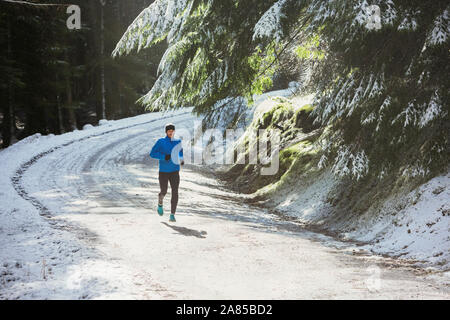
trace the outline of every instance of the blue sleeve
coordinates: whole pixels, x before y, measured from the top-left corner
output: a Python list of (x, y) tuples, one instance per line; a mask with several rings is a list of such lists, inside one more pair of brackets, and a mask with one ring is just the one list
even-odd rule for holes
[(150, 153), (150, 157), (160, 160), (164, 160), (165, 159), (165, 155), (160, 151), (161, 147), (160, 141), (158, 140), (152, 148)]
[[(182, 147), (179, 153), (179, 156), (182, 160), (183, 158), (183, 149)], [(179, 143), (182, 145), (182, 142)]]

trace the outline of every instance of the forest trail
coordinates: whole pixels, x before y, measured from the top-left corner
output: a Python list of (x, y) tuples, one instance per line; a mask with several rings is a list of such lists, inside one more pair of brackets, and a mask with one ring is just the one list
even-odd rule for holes
[[(187, 165), (181, 171), (180, 197), (176, 223), (169, 223), (167, 212), (162, 218), (155, 214), (158, 190), (157, 162), (147, 155), (154, 141), (162, 135), (164, 124), (170, 121), (178, 127), (192, 128), (196, 118), (189, 114), (181, 114), (145, 125), (132, 127), (72, 143), (40, 158), (24, 172), (20, 179), (21, 188), (38, 203), (45, 207), (58, 223), (67, 224), (69, 230), (80, 229), (78, 236), (85, 245), (95, 251), (106, 261), (113, 262), (131, 275), (127, 284), (114, 287), (115, 278), (104, 275), (121, 298), (146, 299), (365, 299), (371, 298), (400, 299), (450, 298), (449, 289), (430, 279), (424, 272), (392, 259), (366, 254), (358, 254), (358, 248), (351, 244), (338, 242), (326, 236), (305, 230), (292, 221), (284, 221), (261, 208), (252, 207), (241, 202), (238, 195), (223, 189), (213, 176), (203, 173), (197, 166)], [(170, 188), (165, 200), (165, 208), (170, 206)], [(120, 292), (126, 285), (130, 294)], [(103, 297), (99, 292), (90, 296)]]

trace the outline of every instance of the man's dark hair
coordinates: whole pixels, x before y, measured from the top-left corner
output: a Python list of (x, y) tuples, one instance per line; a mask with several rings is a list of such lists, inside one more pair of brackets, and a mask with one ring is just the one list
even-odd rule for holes
[(174, 124), (170, 123), (168, 124), (166, 124), (165, 128), (165, 132), (167, 132), (169, 130), (175, 130), (175, 128)]

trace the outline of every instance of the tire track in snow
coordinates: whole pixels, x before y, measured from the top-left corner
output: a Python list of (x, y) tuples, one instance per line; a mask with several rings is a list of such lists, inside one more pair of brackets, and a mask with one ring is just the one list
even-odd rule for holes
[[(296, 236), (295, 230), (287, 236), (278, 229), (278, 221), (271, 225), (267, 219), (261, 220), (254, 217), (241, 205), (232, 205), (229, 198), (214, 191), (210, 184), (200, 186), (197, 175), (187, 171), (183, 181), (190, 198), (185, 204), (181, 203), (192, 216), (185, 216), (186, 222), (208, 231), (208, 242), (198, 243), (196, 238), (182, 239), (181, 251), (175, 246), (160, 250), (151, 244), (163, 234), (177, 245), (177, 235), (167, 234), (167, 230), (155, 227), (150, 219), (137, 215), (124, 217), (122, 222), (117, 224), (112, 215), (102, 216), (99, 224), (90, 219), (92, 229), (103, 238), (111, 241), (97, 246), (109, 259), (121, 257), (121, 263), (131, 264), (137, 272), (136, 279), (140, 282), (150, 281), (145, 286), (155, 291), (162, 291), (166, 298), (181, 297), (201, 297), (204, 291), (216, 297), (222, 297), (239, 292), (229, 288), (223, 277), (198, 278), (200, 285), (194, 286), (183, 278), (163, 277), (167, 266), (176, 266), (184, 245), (190, 250), (199, 249), (204, 255), (197, 259), (194, 254), (185, 261), (189, 266), (199, 268), (203, 274), (214, 275), (219, 266), (220, 275), (230, 274), (238, 277), (250, 269), (251, 279), (243, 278), (233, 283), (243, 292), (259, 297), (260, 289), (287, 285), (286, 293), (281, 292), (275, 297), (340, 297), (371, 296), (364, 287), (364, 264), (352, 257), (348, 257), (315, 244)], [(111, 137), (100, 144), (93, 142), (82, 145), (88, 153), (86, 157), (69, 157), (77, 146), (67, 149), (50, 161), (43, 161), (47, 169), (40, 178), (46, 186), (74, 192), (72, 196), (79, 199), (93, 191), (99, 191), (98, 199), (105, 199), (107, 204), (119, 203), (124, 199), (141, 207), (146, 207), (137, 197), (129, 196), (129, 187), (138, 185), (143, 188), (143, 182), (126, 167), (136, 161), (142, 145), (146, 145), (146, 134), (128, 132), (128, 137)], [(388, 280), (397, 278), (400, 272), (386, 271), (387, 296), (391, 297), (400, 294), (397, 283)], [(401, 284), (408, 284), (407, 288), (419, 293), (433, 293), (409, 274)], [(63, 147), (62, 146), (42, 153), (41, 157), (33, 160), (20, 176), (19, 185), (25, 190), (23, 186), (28, 179), (22, 175), (41, 158)], [(60, 173), (78, 174), (82, 179), (66, 185)], [(74, 141), (66, 145), (116, 131), (147, 124), (146, 123), (113, 130)], [(122, 238), (113, 237), (135, 222), (139, 222)], [(230, 258), (245, 254), (245, 258), (237, 264)], [(293, 283), (311, 294), (303, 296), (302, 290), (296, 290)], [(46, 213), (51, 217), (52, 206), (48, 204)], [(136, 260), (144, 251), (149, 251), (142, 260)], [(221, 219), (198, 219), (206, 215)], [(318, 291), (301, 286), (305, 282)], [(107, 174), (95, 174), (88, 174), (106, 170)], [(329, 283), (340, 284), (333, 288), (328, 288)], [(158, 282), (150, 276), (158, 274)], [(147, 232), (150, 225), (154, 234)], [(37, 200), (38, 205), (43, 203), (27, 193), (32, 198)], [(283, 272), (279, 274), (274, 272), (280, 268)], [(120, 249), (113, 249), (116, 242)], [(238, 287), (245, 282), (249, 285)], [(120, 243), (130, 239), (130, 243)], [(166, 250), (172, 254), (162, 254)], [(70, 159), (70, 163), (66, 163), (65, 159)], [(52, 181), (45, 181), (46, 176)], [(328, 263), (331, 268), (324, 268)], [(97, 150), (92, 150), (92, 144)], [(197, 289), (193, 294), (191, 289)]]
[[(160, 137), (152, 132), (138, 132), (107, 143), (94, 152), (89, 154), (87, 158), (82, 160), (84, 163), (75, 173), (83, 178), (83, 182), (76, 184), (88, 189), (80, 190), (79, 199), (83, 193), (90, 198), (94, 198), (96, 202), (100, 202), (102, 207), (115, 208), (123, 208), (122, 211), (129, 207), (150, 210), (147, 202), (148, 198), (139, 197), (130, 190), (137, 188), (146, 188), (150, 186), (154, 187), (158, 185), (157, 178), (151, 183), (140, 181), (139, 177), (130, 172), (130, 164), (132, 165), (131, 169), (135, 169), (134, 165), (141, 165), (148, 157), (148, 152), (150, 148), (148, 141)], [(179, 119), (172, 121), (178, 126), (183, 127), (183, 122), (187, 119)], [(140, 152), (146, 148), (146, 152)], [(115, 174), (108, 174), (113, 171)], [(92, 197), (93, 193), (97, 195)]]
[[(28, 193), (22, 183), (22, 179), (27, 170), (39, 160), (44, 157), (60, 149), (85, 140), (102, 136), (119, 131), (125, 130), (136, 127), (159, 121), (182, 116), (190, 114), (190, 111), (176, 115), (172, 115), (150, 120), (146, 122), (110, 130), (97, 134), (91, 135), (65, 143), (38, 154), (33, 157), (28, 161), (21, 165), (15, 172), (11, 179), (12, 185), (20, 197), (29, 202), (36, 208), (41, 216), (49, 220), (50, 224), (56, 227), (58, 227), (56, 222), (50, 220), (53, 216), (48, 208), (39, 200)], [(63, 226), (59, 226), (60, 228), (64, 228)]]

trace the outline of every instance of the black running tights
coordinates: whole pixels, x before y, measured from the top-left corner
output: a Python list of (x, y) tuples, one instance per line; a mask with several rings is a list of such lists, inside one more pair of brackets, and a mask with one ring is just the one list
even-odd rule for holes
[(177, 171), (175, 172), (159, 172), (159, 178), (160, 190), (159, 197), (159, 205), (163, 205), (163, 200), (167, 192), (168, 186), (168, 182), (170, 182), (171, 190), (171, 214), (175, 214), (178, 202), (178, 191), (180, 180), (179, 172)]

